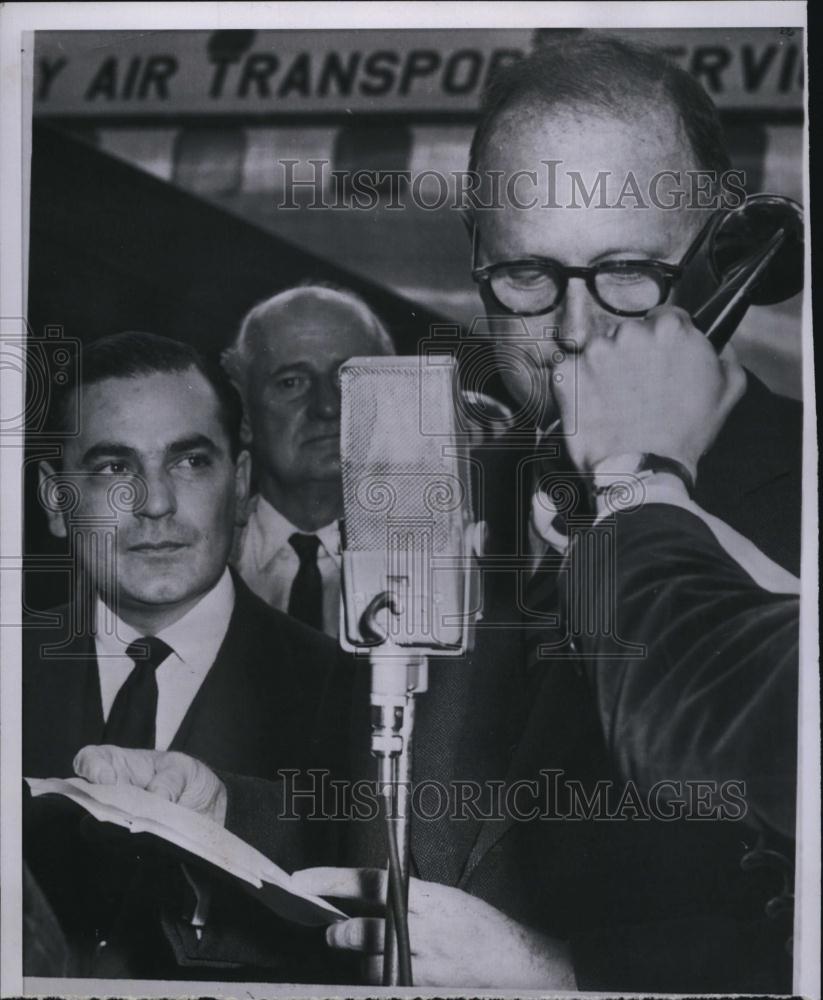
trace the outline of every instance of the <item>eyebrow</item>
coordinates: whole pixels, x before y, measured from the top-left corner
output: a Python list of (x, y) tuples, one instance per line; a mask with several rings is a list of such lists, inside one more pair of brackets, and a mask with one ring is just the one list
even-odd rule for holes
[(132, 448), (119, 442), (102, 441), (97, 443), (89, 448), (83, 455), (81, 459), (81, 464), (90, 464), (104, 457), (116, 456), (117, 457), (133, 457), (137, 455), (136, 451)]
[(639, 259), (662, 260), (665, 255), (665, 249), (659, 244), (655, 243), (653, 247), (642, 249), (636, 246), (632, 247), (616, 247), (600, 251), (592, 260), (598, 262), (606, 258), (619, 255), (623, 255), (628, 259), (634, 260)]
[(186, 438), (180, 439), (171, 443), (166, 450), (168, 454), (175, 455), (194, 450), (205, 450), (215, 454), (222, 454), (223, 450), (219, 445), (206, 435), (202, 434), (197, 434)]
[(302, 360), (296, 360), (285, 364), (282, 364), (267, 373), (268, 377), (276, 377), (288, 372), (295, 371), (313, 374), (315, 370), (309, 362)]
[[(130, 458), (139, 458), (139, 453), (133, 448), (120, 442), (112, 441), (101, 441), (92, 446), (83, 454), (80, 462), (84, 465), (88, 465), (107, 457)], [(222, 449), (208, 436), (201, 434), (197, 434), (186, 438), (176, 440), (167, 446), (166, 453), (172, 456), (198, 449), (203, 449), (215, 454), (222, 454)]]
[(315, 365), (308, 361), (299, 359), (289, 363), (281, 365), (267, 373), (267, 378), (274, 378), (289, 372), (297, 372), (312, 375), (322, 375), (329, 371), (333, 371), (339, 368), (349, 357), (344, 355), (340, 357), (332, 357), (329, 361), (328, 365), (321, 369)]

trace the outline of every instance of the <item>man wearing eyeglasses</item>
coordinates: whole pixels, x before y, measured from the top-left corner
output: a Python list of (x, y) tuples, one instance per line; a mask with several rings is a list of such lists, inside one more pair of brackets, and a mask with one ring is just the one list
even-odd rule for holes
[[(796, 566), (799, 516), (797, 413), (727, 359), (721, 361), (674, 300), (682, 259), (708, 216), (704, 209), (625, 207), (573, 206), (574, 177), (606, 176), (605, 200), (613, 205), (629, 174), (642, 193), (661, 171), (726, 170), (728, 163), (713, 107), (693, 80), (654, 57), (620, 42), (584, 39), (538, 53), (502, 74), (488, 97), (472, 150), (472, 166), (485, 178), (537, 175), (554, 163), (556, 187), (528, 211), (510, 202), (474, 214), (474, 262), (501, 375), (512, 397), (532, 418), (538, 441), (484, 478), (494, 569), (514, 565), (521, 605), (495, 618), (488, 584), (476, 646), (481, 654), (521, 613), (523, 646), (509, 645), (497, 665), (481, 657), (462, 688), (459, 669), (437, 664), (419, 723), (441, 690), (446, 726), (416, 733), (416, 780), (463, 781), (465, 811), (445, 829), (413, 818), (409, 919), (415, 986), (652, 992), (788, 992), (791, 987), (791, 879), (765, 863), (792, 848), (796, 603), (779, 595), (794, 584), (773, 560)], [(361, 913), (385, 898), (382, 873), (355, 868), (316, 868), (295, 875), (303, 890), (342, 899), (346, 912)], [(383, 919), (356, 915), (327, 929), (332, 949), (362, 953), (366, 981), (381, 982)], [(570, 627), (578, 590), (598, 612), (617, 610), (610, 631)], [(651, 502), (617, 515), (610, 533), (610, 492), (623, 481)], [(586, 565), (584, 544), (606, 537), (588, 577), (561, 568)], [(501, 816), (474, 788), (495, 784), (507, 804)], [(552, 503), (537, 502), (526, 531), (521, 519), (535, 485)], [(722, 782), (743, 781), (742, 806), (722, 797)]]
[[(562, 95), (569, 80), (568, 59), (548, 50), (542, 54), (544, 76), (522, 64), (501, 77), (487, 98), (487, 111), (474, 137), (470, 163), (482, 179), (528, 171), (537, 177), (535, 208), (525, 209), (503, 197), (500, 207), (475, 211), (473, 221), (473, 272), (492, 327), (498, 368), (508, 391), (520, 407), (536, 406), (539, 434), (560, 429), (555, 395), (558, 359), (571, 360), (569, 375), (598, 342), (618, 339), (627, 319), (645, 318), (645, 329), (652, 335), (673, 325), (693, 330), (687, 313), (674, 309), (675, 302), (695, 307), (693, 287), (683, 287), (683, 262), (715, 208), (739, 203), (722, 184), (731, 166), (713, 105), (697, 83), (676, 71), (652, 89), (653, 62), (641, 67), (634, 50), (595, 40), (565, 44), (580, 50), (596, 76), (573, 100)], [(771, 393), (749, 372), (745, 395), (715, 443), (705, 454), (685, 455), (700, 505), (727, 520), (793, 573), (799, 569), (799, 407)], [(635, 436), (669, 444), (668, 436), (677, 434), (677, 403), (718, 364), (707, 351), (702, 366), (680, 371), (671, 395), (672, 418), (665, 427), (649, 428), (637, 413)], [(634, 79), (616, 76), (621, 60), (632, 59), (640, 70)], [(575, 430), (571, 414), (557, 442), (563, 450)], [(601, 73), (615, 90), (611, 96), (603, 92)], [(575, 405), (581, 410), (592, 402), (579, 397)], [(660, 178), (664, 173), (669, 187), (664, 198)], [(702, 176), (702, 194), (695, 189), (697, 176)], [(777, 523), (768, 510), (781, 510)], [(628, 390), (623, 405), (633, 405)]]
[[(715, 109), (697, 82), (656, 55), (617, 40), (570, 38), (502, 71), (492, 84), (472, 146), (470, 166), (480, 178), (472, 220), (473, 274), (484, 302), (496, 366), (521, 418), (537, 432), (526, 447), (492, 450), (481, 493), (493, 557), (477, 644), (479, 649), (520, 612), (524, 650), (510, 648), (505, 661), (507, 698), (499, 694), (495, 714), (483, 717), (484, 668), (455, 702), (447, 742), (460, 745), (453, 776), (476, 779), (492, 744), (509, 742), (507, 758), (488, 769), (510, 788), (549, 770), (580, 783), (595, 803), (598, 777), (647, 791), (698, 780), (742, 780), (750, 797), (744, 823), (725, 822), (709, 805), (684, 817), (622, 813), (626, 822), (599, 821), (584, 809), (565, 821), (531, 815), (528, 791), (519, 801), (520, 816), (477, 824), (453, 822), (442, 848), (457, 874), (448, 889), (427, 865), (424, 824), (412, 825), (412, 853), (419, 877), (409, 895), (418, 984), (688, 992), (790, 989), (789, 925), (772, 918), (787, 911), (785, 895), (747, 873), (755, 844), (792, 853), (797, 659), (778, 658), (751, 630), (758, 615), (741, 616), (741, 593), (753, 580), (772, 593), (792, 592), (799, 563), (800, 407), (777, 397), (728, 357), (721, 360), (676, 301), (687, 302), (683, 262), (729, 185), (723, 182), (730, 165)], [(329, 930), (332, 947), (365, 952), (371, 976), (379, 976), (380, 926), (358, 918)], [(370, 882), (362, 872), (338, 869), (300, 876), (309, 891), (362, 898)], [(614, 536), (592, 521), (620, 480), (647, 500), (639, 514), (620, 514)], [(594, 571), (582, 580), (563, 570), (563, 554), (576, 536), (578, 568), (586, 569), (584, 545), (595, 541)], [(519, 567), (509, 578), (509, 614), (495, 621), (491, 593), (506, 563)], [(768, 597), (763, 597), (763, 619), (776, 622)], [(426, 740), (416, 733), (419, 760)]]

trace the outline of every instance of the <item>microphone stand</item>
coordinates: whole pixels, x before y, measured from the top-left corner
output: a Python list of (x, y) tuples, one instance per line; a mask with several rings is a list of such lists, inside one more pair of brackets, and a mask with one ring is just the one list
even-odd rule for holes
[(387, 632), (378, 627), (375, 616), (387, 607), (394, 615), (399, 615), (393, 595), (386, 591), (374, 599), (363, 614), (362, 631), (375, 644), (370, 653), (371, 681), (371, 752), (378, 764), (378, 788), (384, 799), (389, 855), (384, 951), (383, 985), (413, 986), (407, 922), (410, 845), (410, 792), (412, 776), (415, 695), (427, 690), (428, 666), (426, 657), (403, 649), (394, 643)]

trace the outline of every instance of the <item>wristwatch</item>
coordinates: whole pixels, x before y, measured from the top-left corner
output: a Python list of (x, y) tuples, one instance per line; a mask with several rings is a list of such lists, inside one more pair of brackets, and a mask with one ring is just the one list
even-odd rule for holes
[(592, 493), (595, 499), (616, 489), (631, 490), (632, 484), (630, 479), (620, 480), (621, 475), (636, 480), (645, 480), (656, 474), (664, 474), (673, 475), (682, 482), (689, 497), (693, 496), (695, 485), (694, 478), (691, 472), (683, 463), (670, 457), (648, 452), (644, 453), (636, 452), (613, 456), (598, 462), (592, 471)]

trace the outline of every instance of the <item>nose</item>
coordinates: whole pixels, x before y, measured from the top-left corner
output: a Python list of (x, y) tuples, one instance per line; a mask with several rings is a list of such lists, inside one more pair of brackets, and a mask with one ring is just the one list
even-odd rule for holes
[(313, 416), (325, 420), (339, 419), (340, 409), (340, 392), (337, 370), (331, 375), (317, 379), (313, 386), (311, 402), (311, 411)]
[(595, 338), (607, 335), (614, 327), (616, 318), (601, 307), (590, 293), (583, 279), (578, 277), (570, 277), (564, 298), (554, 313), (549, 318), (553, 318), (557, 329), (557, 339), (561, 346), (572, 353), (582, 353)]
[(145, 499), (144, 503), (134, 511), (136, 515), (152, 519), (158, 519), (170, 514), (175, 513), (177, 508), (176, 497), (172, 480), (165, 470), (144, 474)]

